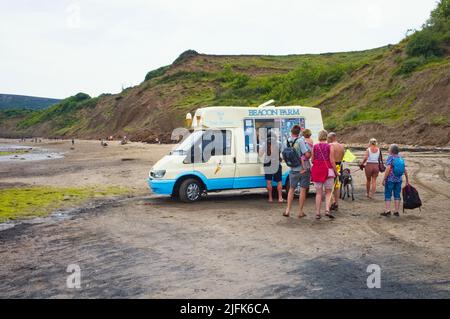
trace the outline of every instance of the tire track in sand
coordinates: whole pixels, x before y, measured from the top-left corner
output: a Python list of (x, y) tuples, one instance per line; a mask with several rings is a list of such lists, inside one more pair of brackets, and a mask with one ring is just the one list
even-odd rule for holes
[[(450, 196), (446, 193), (433, 187), (428, 185), (427, 182), (423, 181), (419, 176), (420, 171), (424, 170), (425, 166), (419, 161), (415, 160), (411, 160), (411, 161), (419, 166), (419, 168), (413, 171), (411, 176), (414, 181), (423, 188), (429, 192), (433, 199), (437, 194), (442, 196), (450, 200)], [(445, 174), (445, 167), (442, 163), (438, 162), (435, 163), (437, 163), (441, 166), (441, 170), (439, 172), (440, 179), (445, 183), (449, 183), (442, 177), (446, 178), (444, 177), (446, 176), (441, 174)]]

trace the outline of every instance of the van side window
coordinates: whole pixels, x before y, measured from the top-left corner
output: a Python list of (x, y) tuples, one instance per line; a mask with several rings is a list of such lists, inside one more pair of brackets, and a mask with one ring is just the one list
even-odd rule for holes
[(232, 132), (228, 130), (206, 130), (202, 136), (201, 145), (201, 156), (198, 156), (199, 160), (201, 157), (201, 162), (208, 162), (211, 156), (218, 156), (231, 155), (232, 137)]

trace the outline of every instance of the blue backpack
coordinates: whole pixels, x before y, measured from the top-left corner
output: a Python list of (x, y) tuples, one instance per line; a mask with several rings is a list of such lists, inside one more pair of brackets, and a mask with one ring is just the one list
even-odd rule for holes
[(282, 152), (282, 156), (288, 167), (294, 168), (297, 167), (301, 166), (300, 156), (299, 155), (293, 147), (296, 142), (297, 142), (298, 138), (291, 143), (287, 142), (287, 146)]
[(402, 177), (405, 172), (405, 163), (403, 158), (399, 157), (395, 157), (392, 164), (393, 168), (393, 172), (394, 176), (398, 177)]

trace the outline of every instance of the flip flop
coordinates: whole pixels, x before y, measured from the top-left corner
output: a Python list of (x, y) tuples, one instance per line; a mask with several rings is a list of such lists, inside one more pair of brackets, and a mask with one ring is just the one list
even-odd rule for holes
[(298, 218), (301, 219), (307, 217), (307, 215), (305, 214), (301, 214), (303, 215), (298, 215)]
[(288, 218), (289, 216), (290, 218), (290, 214), (283, 213), (283, 216)]
[(316, 215), (315, 219), (318, 220), (322, 219), (321, 218), (321, 215)]

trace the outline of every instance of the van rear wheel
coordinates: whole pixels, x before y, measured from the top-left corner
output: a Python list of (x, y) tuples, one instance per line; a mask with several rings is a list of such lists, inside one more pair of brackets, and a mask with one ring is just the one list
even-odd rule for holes
[(184, 180), (181, 184), (179, 188), (179, 197), (181, 201), (186, 202), (193, 202), (198, 201), (201, 197), (203, 191), (201, 183), (197, 180), (193, 178), (189, 178), (189, 179)]

